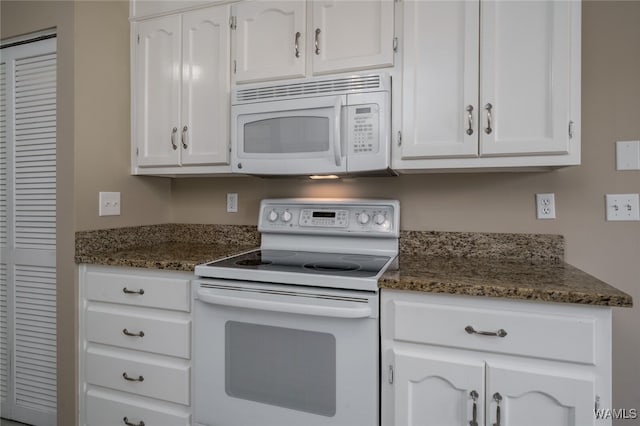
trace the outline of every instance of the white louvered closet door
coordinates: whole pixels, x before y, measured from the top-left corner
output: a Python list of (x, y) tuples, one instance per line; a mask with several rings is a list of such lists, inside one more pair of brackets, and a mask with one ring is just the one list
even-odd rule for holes
[(0, 350), (2, 358), (0, 368), (1, 416), (37, 426), (56, 425), (56, 134), (56, 38), (45, 40), (2, 48), (0, 63), (1, 70), (0, 155), (0, 309)]

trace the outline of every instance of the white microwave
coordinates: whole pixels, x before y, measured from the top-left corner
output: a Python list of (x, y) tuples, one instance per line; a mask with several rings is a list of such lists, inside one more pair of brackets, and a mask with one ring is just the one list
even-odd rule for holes
[(390, 167), (390, 136), (391, 116), (390, 112), (391, 84), (390, 76), (385, 73), (319, 78), (242, 86), (232, 91), (231, 121), (231, 155), (233, 172), (266, 176), (307, 175), (325, 176), (332, 175), (357, 175), (394, 174)]

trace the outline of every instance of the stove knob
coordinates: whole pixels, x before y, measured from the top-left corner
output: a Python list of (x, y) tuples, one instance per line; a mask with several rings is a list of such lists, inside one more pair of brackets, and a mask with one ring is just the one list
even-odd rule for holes
[(282, 219), (285, 223), (290, 221), (292, 218), (292, 214), (288, 211), (284, 211), (282, 214)]
[(271, 210), (268, 215), (268, 220), (271, 222), (275, 222), (278, 218), (279, 215), (278, 214), (275, 210)]
[(374, 220), (377, 225), (381, 225), (385, 223), (386, 219), (384, 215), (379, 213), (375, 215)]
[(367, 224), (370, 220), (370, 216), (367, 213), (363, 212), (359, 214), (357, 218), (358, 222), (359, 223), (363, 225)]

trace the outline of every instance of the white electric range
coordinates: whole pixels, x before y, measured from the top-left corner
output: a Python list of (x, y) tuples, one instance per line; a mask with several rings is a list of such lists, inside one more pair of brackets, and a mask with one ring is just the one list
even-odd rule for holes
[(194, 287), (194, 394), (195, 424), (211, 426), (377, 426), (379, 422), (379, 363), (378, 278), (397, 262), (399, 227), (399, 202), (394, 200), (270, 199), (261, 202), (258, 227), (263, 237), (260, 249), (195, 267), (197, 278)]

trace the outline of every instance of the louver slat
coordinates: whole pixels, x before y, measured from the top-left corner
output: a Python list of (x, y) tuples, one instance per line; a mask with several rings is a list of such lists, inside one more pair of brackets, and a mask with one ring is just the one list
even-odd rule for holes
[[(6, 97), (7, 93), (6, 86), (6, 63), (0, 63), (0, 247), (7, 247), (8, 232), (7, 227), (8, 213), (7, 209), (8, 207), (7, 168), (8, 154), (6, 134), (6, 118), (7, 104)], [(3, 363), (6, 358), (3, 351)], [(5, 348), (4, 343), (0, 348)], [(2, 376), (4, 381), (4, 376)]]
[(8, 343), (8, 334), (7, 311), (8, 306), (7, 299), (7, 264), (0, 264), (0, 400), (5, 401), (7, 397), (8, 361), (9, 352), (7, 351)]

